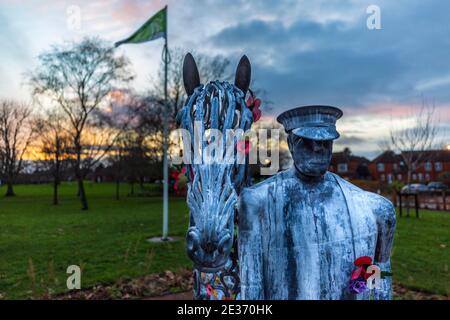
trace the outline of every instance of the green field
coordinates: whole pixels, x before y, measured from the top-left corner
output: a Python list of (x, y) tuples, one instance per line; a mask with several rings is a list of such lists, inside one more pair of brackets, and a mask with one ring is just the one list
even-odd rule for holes
[[(164, 244), (147, 243), (146, 238), (161, 235), (162, 217), (162, 199), (158, 197), (127, 197), (128, 187), (123, 185), (123, 194), (120, 200), (115, 200), (115, 186), (111, 184), (96, 184), (87, 182), (86, 190), (90, 204), (90, 211), (81, 211), (77, 197), (75, 184), (63, 184), (61, 188), (61, 200), (58, 206), (51, 205), (51, 194), (52, 190), (50, 185), (37, 185), (17, 186), (15, 189), (17, 196), (13, 198), (0, 197), (0, 294), (5, 298), (19, 298), (38, 297), (47, 292), (60, 292), (65, 290), (67, 277), (66, 270), (69, 265), (79, 265), (82, 269), (82, 288), (90, 287), (98, 283), (112, 282), (120, 278), (129, 278), (166, 270), (174, 270), (191, 265), (186, 255), (183, 241)], [(184, 238), (187, 227), (188, 213), (184, 198), (172, 198), (170, 205), (170, 234)], [(0, 188), (0, 193), (4, 194), (4, 188)]]
[(414, 216), (408, 217), (404, 216), (400, 218), (397, 214), (397, 225), (392, 258), (393, 280), (408, 288), (450, 296), (450, 212), (436, 212), (421, 210), (419, 219), (415, 218), (415, 214), (414, 210), (410, 213)]
[[(110, 283), (122, 278), (134, 278), (150, 273), (190, 266), (184, 247), (184, 241), (162, 244), (147, 243), (146, 238), (160, 235), (162, 222), (162, 201), (160, 197), (127, 197), (128, 187), (123, 185), (121, 200), (114, 200), (114, 184), (96, 184), (88, 182), (86, 188), (91, 210), (85, 212), (80, 210), (75, 184), (62, 184), (60, 206), (51, 205), (51, 185), (38, 185), (16, 186), (16, 198), (0, 198), (0, 294), (2, 298), (38, 298), (45, 293), (63, 292), (66, 287), (66, 267), (73, 264), (83, 267), (82, 288), (88, 288), (100, 283)], [(420, 219), (399, 217), (392, 261), (395, 282), (409, 288), (450, 296), (449, 250), (450, 242), (450, 214), (422, 211)], [(183, 238), (187, 227), (188, 211), (183, 198), (172, 198), (170, 204), (170, 234)], [(2, 187), (0, 193), (5, 193)]]

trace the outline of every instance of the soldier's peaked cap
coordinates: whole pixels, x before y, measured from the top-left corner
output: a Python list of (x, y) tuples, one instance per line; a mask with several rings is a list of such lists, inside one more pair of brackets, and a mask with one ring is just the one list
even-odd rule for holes
[(339, 108), (331, 106), (315, 105), (304, 106), (291, 109), (282, 113), (277, 117), (277, 121), (282, 124), (287, 132), (291, 132), (298, 136), (314, 140), (333, 140), (339, 138), (340, 134), (336, 131), (336, 120), (342, 117), (343, 113)]

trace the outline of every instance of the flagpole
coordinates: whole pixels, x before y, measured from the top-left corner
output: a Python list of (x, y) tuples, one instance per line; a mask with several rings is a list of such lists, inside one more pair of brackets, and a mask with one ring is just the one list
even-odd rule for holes
[(169, 114), (168, 97), (167, 98), (168, 92), (167, 86), (168, 84), (168, 31), (167, 27), (168, 13), (168, 9), (166, 5), (165, 33), (166, 31), (164, 50), (164, 75), (164, 103), (163, 126), (163, 189), (163, 221), (162, 240), (168, 240), (168, 189), (169, 185), (168, 176), (168, 119)]
[[(167, 5), (154, 15), (143, 25), (139, 29), (126, 39), (119, 41), (114, 44), (116, 48), (121, 45), (128, 43), (139, 43), (153, 40), (159, 38), (164, 35), (165, 42), (162, 54), (162, 58), (164, 65), (164, 93), (163, 120), (163, 218), (162, 237), (156, 239), (161, 240), (170, 240), (168, 236), (168, 198), (169, 194), (168, 163), (168, 117), (170, 116), (170, 112), (168, 102), (168, 65), (170, 58), (168, 48), (168, 31), (167, 27), (168, 13), (168, 7)], [(162, 27), (162, 20), (164, 25)]]

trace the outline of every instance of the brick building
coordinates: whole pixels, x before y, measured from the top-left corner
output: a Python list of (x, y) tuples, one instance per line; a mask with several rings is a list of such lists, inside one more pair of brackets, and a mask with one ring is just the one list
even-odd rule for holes
[[(389, 182), (396, 181), (407, 182), (407, 168), (402, 156), (391, 151), (385, 151), (369, 163), (369, 170), (373, 179), (383, 182)], [(438, 180), (438, 176), (444, 172), (450, 172), (450, 150), (431, 150), (424, 153), (423, 160), (416, 168), (413, 168), (411, 179), (411, 183), (425, 183)]]
[(367, 158), (363, 157), (356, 156), (351, 153), (350, 149), (346, 148), (341, 152), (337, 152), (333, 153), (332, 159), (330, 164), (329, 171), (333, 172), (345, 179), (370, 179), (370, 172), (368, 166), (370, 162)]

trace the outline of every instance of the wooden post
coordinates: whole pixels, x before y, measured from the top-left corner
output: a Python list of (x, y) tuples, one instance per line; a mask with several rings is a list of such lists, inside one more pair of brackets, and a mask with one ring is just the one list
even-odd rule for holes
[(446, 190), (444, 190), (442, 191), (443, 199), (443, 210), (446, 211)]
[(409, 219), (410, 215), (410, 202), (409, 198), (410, 199), (412, 194), (408, 193), (406, 195), (406, 203), (407, 213), (406, 215)]
[(416, 214), (416, 218), (419, 218), (419, 197), (417, 193), (413, 196), (415, 197), (415, 206)]
[(399, 214), (400, 212), (400, 217), (402, 217), (402, 193), (400, 192), (398, 192), (399, 200), (399, 204), (400, 210)]

